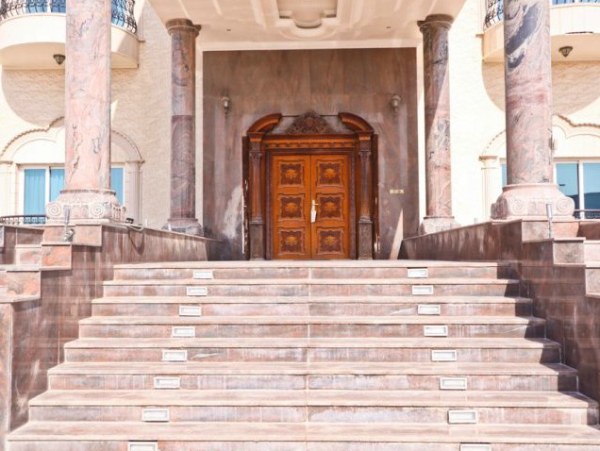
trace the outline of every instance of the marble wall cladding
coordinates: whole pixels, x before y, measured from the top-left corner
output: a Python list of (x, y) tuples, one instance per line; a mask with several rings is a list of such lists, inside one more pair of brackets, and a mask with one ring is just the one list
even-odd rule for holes
[(38, 244), (41, 242), (43, 234), (43, 228), (6, 226), (0, 226), (0, 248), (0, 265), (5, 264), (13, 264), (15, 261), (15, 248), (16, 244)]
[[(372, 125), (379, 137), (379, 230), (375, 231), (380, 238), (379, 257), (387, 258), (392, 250), (394, 237), (415, 236), (419, 224), (418, 171), (416, 49), (356, 49), (222, 52), (203, 52), (204, 105), (204, 226), (227, 242), (229, 251), (218, 257), (226, 259), (243, 259), (243, 240), (242, 137), (255, 121), (268, 114), (299, 115), (311, 110), (323, 115), (351, 112), (362, 117)], [(390, 100), (395, 93), (402, 98), (397, 112), (390, 105)], [(226, 115), (221, 101), (224, 96), (231, 98), (230, 111)]]
[[(586, 270), (583, 264), (566, 267), (553, 262), (552, 255), (556, 256), (561, 254), (561, 250), (552, 249), (563, 244), (550, 241), (523, 243), (523, 257), (520, 267), (521, 277), (526, 290), (523, 294), (534, 299), (534, 314), (547, 320), (547, 337), (561, 344), (564, 363), (577, 369), (579, 378), (579, 389), (593, 399), (600, 400), (600, 297), (586, 293)], [(578, 245), (583, 246), (582, 242)]]
[[(101, 246), (72, 245), (72, 270), (41, 271), (41, 298), (37, 301), (8, 304), (0, 304), (0, 326), (3, 332), (0, 336), (0, 405), (2, 409), (0, 435), (0, 444), (8, 427), (13, 429), (27, 420), (27, 406), (30, 399), (47, 388), (47, 370), (63, 360), (63, 344), (78, 337), (78, 321), (91, 314), (91, 299), (102, 296), (102, 281), (112, 278), (114, 265), (120, 263), (181, 260), (205, 260), (207, 239), (157, 230), (147, 229), (141, 232), (117, 226), (84, 227), (88, 241), (102, 242)], [(92, 237), (95, 232), (101, 236)]]

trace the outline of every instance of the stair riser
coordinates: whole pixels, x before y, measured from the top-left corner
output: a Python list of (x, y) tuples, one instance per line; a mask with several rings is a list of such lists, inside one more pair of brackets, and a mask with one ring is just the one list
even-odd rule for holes
[[(360, 422), (447, 423), (449, 407), (422, 407), (400, 406), (389, 407), (375, 406), (338, 406), (332, 407), (306, 406), (218, 406), (202, 405), (200, 406), (169, 406), (170, 422), (190, 421), (213, 422), (225, 421), (248, 422), (325, 422), (329, 423), (344, 422)], [(576, 408), (498, 407), (479, 407), (474, 410), (478, 413), (478, 424), (504, 424), (508, 423), (531, 424), (571, 424), (586, 425), (590, 420), (592, 425), (598, 421), (592, 409)], [(34, 421), (140, 421), (143, 408), (139, 406), (30, 406), (30, 419)]]
[[(414, 443), (398, 442), (392, 443), (370, 442), (361, 443), (335, 442), (308, 442), (302, 441), (278, 442), (254, 441), (250, 442), (196, 441), (177, 441), (173, 438), (173, 441), (157, 443), (160, 451), (434, 451), (458, 451), (460, 442), (442, 443), (420, 442)], [(10, 451), (127, 451), (127, 442), (101, 441), (94, 442), (84, 441), (23, 441), (10, 443)], [(493, 443), (492, 451), (535, 451), (548, 450), (550, 445), (528, 444), (521, 444), (513, 443), (509, 444)], [(559, 451), (598, 451), (598, 445), (564, 445), (560, 445)], [(473, 435), (471, 442), (479, 443), (477, 435)]]
[(585, 261), (600, 261), (600, 243), (596, 242), (592, 243), (590, 242), (586, 242), (584, 246), (584, 253)]
[[(194, 325), (195, 336), (200, 338), (233, 338), (237, 337), (268, 338), (298, 338), (309, 337), (313, 338), (354, 337), (415, 337), (424, 336), (424, 324), (375, 325), (349, 324), (275, 325), (271, 324), (247, 325), (236, 325), (223, 324), (219, 325)], [(448, 337), (515, 337), (540, 338), (544, 336), (544, 324), (524, 325), (505, 324), (495, 325), (477, 325), (448, 325)], [(80, 326), (80, 338), (98, 338), (102, 337), (119, 338), (170, 338), (172, 333), (172, 325), (90, 325), (86, 324)], [(440, 318), (431, 322), (431, 324), (443, 324), (444, 320)]]
[[(271, 389), (276, 390), (303, 390), (307, 387), (314, 390), (439, 390), (441, 377), (430, 375), (315, 375), (311, 376), (299, 375), (248, 375), (193, 375), (181, 376), (181, 388), (191, 390), (243, 390)], [(544, 391), (574, 391), (578, 388), (575, 375), (547, 376), (487, 376), (458, 374), (450, 377), (467, 377), (469, 391), (479, 390)], [(145, 375), (98, 375), (94, 376), (74, 375), (50, 375), (49, 380), (50, 389), (57, 390), (154, 390), (154, 378), (163, 374), (147, 374)]]
[[(418, 299), (411, 303), (315, 303), (311, 304), (305, 303), (286, 304), (282, 303), (256, 304), (215, 304), (211, 303), (201, 304), (203, 316), (353, 316), (360, 316), (364, 315), (377, 316), (408, 316), (417, 314)], [(530, 316), (532, 308), (530, 303), (524, 303), (508, 304), (441, 304), (441, 314), (450, 316)], [(93, 315), (107, 316), (179, 316), (179, 304), (127, 304), (125, 300), (123, 304), (93, 304)]]
[[(217, 268), (213, 269), (185, 268), (135, 269), (117, 268), (114, 275), (114, 280), (142, 280), (151, 279), (155, 280), (168, 279), (192, 279), (195, 272), (212, 273), (214, 280), (227, 279), (250, 279), (323, 278), (408, 278), (408, 268), (404, 267), (398, 268), (326, 268), (292, 268), (280, 267), (278, 268)], [(428, 278), (434, 278), (509, 278), (514, 275), (508, 268), (488, 267), (432, 267), (428, 268)]]
[(42, 251), (41, 246), (35, 247), (23, 247), (15, 246), (15, 263), (18, 265), (30, 265), (32, 264), (37, 265), (41, 263), (42, 257)]
[[(209, 296), (348, 296), (365, 296), (389, 295), (406, 296), (412, 294), (412, 286), (408, 284), (376, 285), (369, 284), (337, 285), (207, 285)], [(433, 294), (439, 296), (515, 296), (519, 294), (518, 284), (509, 284), (500, 282), (486, 285), (465, 284), (447, 285), (435, 285)], [(104, 296), (186, 296), (186, 285), (128, 285), (104, 285)], [(194, 286), (203, 286), (196, 283)]]
[[(426, 348), (318, 348), (292, 347), (290, 348), (187, 348), (190, 361), (291, 361), (295, 362), (318, 361), (323, 362), (338, 361), (407, 362), (431, 362), (431, 350)], [(555, 363), (559, 362), (559, 348), (548, 348), (543, 351), (539, 349), (510, 349), (468, 348), (458, 350), (458, 362), (528, 362)], [(154, 348), (133, 349), (129, 348), (105, 349), (88, 349), (66, 348), (65, 353), (65, 361), (78, 362), (86, 362), (103, 361), (122, 362), (141, 361), (160, 362), (162, 357), (162, 349)]]

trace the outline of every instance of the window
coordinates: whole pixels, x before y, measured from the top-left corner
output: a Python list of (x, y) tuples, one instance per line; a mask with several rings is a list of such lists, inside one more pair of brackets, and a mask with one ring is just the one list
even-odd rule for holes
[[(591, 162), (580, 161), (576, 162), (556, 163), (556, 179), (560, 189), (564, 194), (574, 200), (576, 210), (600, 210), (600, 163), (596, 162)], [(598, 213), (590, 212), (585, 214), (587, 218), (596, 218)]]
[[(56, 200), (64, 186), (65, 173), (63, 168), (53, 167), (46, 167), (42, 168), (26, 168), (23, 172), (24, 176), (23, 199), (23, 215), (34, 215), (45, 214), (46, 203)], [(111, 169), (111, 189), (115, 191), (119, 203), (123, 206), (124, 198), (124, 179), (123, 168), (119, 167), (115, 167)]]

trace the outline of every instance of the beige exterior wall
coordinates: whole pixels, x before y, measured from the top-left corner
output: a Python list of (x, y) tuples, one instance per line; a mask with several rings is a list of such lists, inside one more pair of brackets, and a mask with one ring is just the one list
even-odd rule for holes
[[(502, 63), (482, 63), (483, 0), (467, 0), (456, 20), (450, 35), (453, 190), (454, 213), (459, 223), (466, 224), (489, 219), (489, 204), (500, 192), (498, 157), (503, 158), (504, 104), (504, 77)], [(170, 39), (164, 27), (146, 0), (139, 0), (137, 7), (140, 29), (140, 63), (138, 69), (118, 69), (113, 71), (113, 130), (127, 137), (139, 151), (143, 160), (139, 182), (139, 222), (161, 228), (169, 214), (170, 85)], [(64, 114), (64, 73), (60, 70), (4, 71), (0, 72), (0, 152), (18, 135), (33, 129), (42, 129)], [(600, 124), (600, 61), (596, 63), (558, 63), (554, 65), (554, 111), (575, 123)], [(585, 156), (589, 159), (600, 158), (596, 151), (600, 146), (600, 128), (589, 126), (579, 133), (583, 138), (567, 140), (566, 136), (573, 133), (566, 121), (557, 124), (557, 158)], [(197, 96), (197, 218), (202, 219), (202, 31), (198, 39)], [(0, 163), (0, 215), (17, 213), (15, 192), (19, 190), (17, 177), (10, 175), (11, 168)], [(421, 215), (424, 211), (423, 126), (423, 109), (420, 105), (419, 128)], [(485, 163), (479, 158), (483, 155), (492, 155)], [(423, 76), (419, 67), (419, 80)], [(422, 96), (422, 83), (418, 89)]]

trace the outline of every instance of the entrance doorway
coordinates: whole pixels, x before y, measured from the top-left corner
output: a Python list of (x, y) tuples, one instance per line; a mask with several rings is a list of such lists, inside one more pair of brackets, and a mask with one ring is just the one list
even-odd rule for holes
[(249, 129), (244, 141), (245, 224), (247, 254), (250, 259), (373, 259), (374, 240), (377, 221), (377, 179), (376, 136), (367, 122), (355, 115), (344, 113), (334, 116), (321, 116), (313, 111), (300, 116), (287, 117), (277, 114), (266, 116), (258, 121)]
[(354, 197), (351, 188), (352, 160), (348, 153), (332, 154), (324, 153), (290, 155), (276, 154), (271, 157), (271, 243), (272, 259), (347, 259), (351, 257), (351, 218), (354, 209), (350, 209), (350, 199)]

